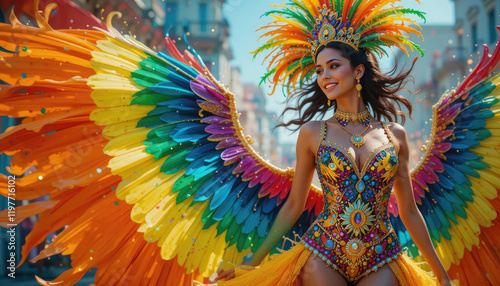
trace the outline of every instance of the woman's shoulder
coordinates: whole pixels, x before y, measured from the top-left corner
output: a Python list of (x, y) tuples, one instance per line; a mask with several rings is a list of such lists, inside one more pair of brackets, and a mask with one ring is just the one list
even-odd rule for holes
[(386, 124), (388, 128), (395, 137), (399, 139), (403, 139), (406, 138), (406, 131), (404, 127), (400, 124), (395, 122), (387, 122), (384, 124)]
[(407, 136), (405, 128), (400, 124), (395, 122), (387, 122), (385, 123), (392, 134), (394, 138), (395, 142), (398, 147), (397, 150), (401, 149), (402, 146), (404, 149), (407, 141)]
[(315, 133), (316, 134), (320, 134), (317, 132), (321, 132), (321, 121), (310, 121), (301, 126), (300, 130), (306, 133), (311, 134)]
[(304, 143), (307, 142), (307, 145), (311, 147), (311, 149), (315, 149), (312, 147), (316, 146), (320, 139), (321, 129), (321, 121), (310, 121), (301, 126), (298, 138), (298, 141), (300, 141)]

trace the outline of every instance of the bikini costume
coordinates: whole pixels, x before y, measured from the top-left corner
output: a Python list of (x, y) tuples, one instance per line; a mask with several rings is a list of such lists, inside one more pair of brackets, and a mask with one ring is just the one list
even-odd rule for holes
[(323, 190), (325, 204), (323, 210), (317, 219), (302, 238), (303, 244), (315, 254), (340, 273), (350, 282), (355, 282), (371, 272), (375, 271), (388, 261), (395, 259), (401, 254), (401, 246), (391, 225), (387, 212), (387, 206), (395, 176), (398, 169), (398, 157), (391, 134), (387, 127), (383, 124), (385, 131), (389, 138), (389, 142), (375, 149), (369, 157), (361, 170), (356, 165), (348, 151), (344, 148), (332, 142), (325, 141), (326, 125), (322, 120), (322, 131), (320, 144), (318, 149), (316, 166)]
[(347, 150), (337, 143), (325, 141), (327, 126), (323, 120), (321, 126), (321, 138), (318, 148), (316, 160), (316, 169), (321, 183), (325, 203), (322, 212), (292, 249), (274, 256), (268, 261), (255, 268), (235, 268), (236, 278), (228, 281), (219, 281), (219, 285), (276, 285), (277, 280), (279, 285), (300, 285), (298, 278), (304, 265), (311, 256), (318, 257), (342, 275), (351, 286), (362, 278), (388, 264), (401, 285), (438, 285), (436, 278), (420, 267), (429, 267), (424, 263), (416, 263), (403, 252), (397, 236), (392, 227), (387, 212), (387, 207), (393, 184), (398, 168), (398, 156), (390, 130), (382, 123), (389, 142), (380, 146), (373, 151), (360, 170)]

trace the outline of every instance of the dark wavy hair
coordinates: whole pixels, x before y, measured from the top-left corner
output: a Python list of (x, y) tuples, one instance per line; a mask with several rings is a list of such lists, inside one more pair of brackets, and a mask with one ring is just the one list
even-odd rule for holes
[[(387, 73), (381, 73), (377, 60), (373, 54), (365, 49), (354, 50), (351, 46), (340, 42), (331, 42), (326, 47), (336, 49), (340, 51), (343, 57), (348, 59), (353, 69), (362, 63), (365, 68), (364, 74), (360, 80), (362, 87), (361, 96), (365, 105), (371, 108), (373, 117), (379, 120), (384, 116), (389, 122), (397, 121), (398, 116), (402, 116), (402, 125), (406, 120), (405, 113), (400, 110), (403, 104), (408, 110), (408, 114), (411, 120), (412, 107), (411, 102), (403, 96), (396, 94), (399, 90), (406, 90), (412, 93), (405, 86), (409, 81), (413, 81), (413, 77), (410, 74), (415, 64), (416, 58), (414, 60), (409, 70), (396, 74), (398, 68), (396, 63), (392, 70)], [(328, 100), (318, 84), (316, 78), (310, 83), (296, 90), (287, 101), (287, 106), (279, 118), (282, 118), (287, 111), (297, 111), (300, 118), (291, 120), (286, 123), (279, 121), (279, 123), (275, 128), (282, 126), (293, 131), (297, 131), (305, 123), (312, 120), (319, 111), (322, 119), (330, 108), (336, 109), (337, 104), (336, 100), (332, 100), (331, 107), (327, 105)], [(317, 56), (325, 47), (320, 47), (316, 55)], [(288, 105), (293, 101), (297, 102), (295, 106)], [(297, 128), (290, 128), (291, 125), (297, 125)]]

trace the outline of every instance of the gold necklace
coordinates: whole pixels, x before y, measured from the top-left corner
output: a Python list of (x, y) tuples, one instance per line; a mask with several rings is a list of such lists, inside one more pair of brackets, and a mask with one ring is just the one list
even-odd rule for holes
[(337, 109), (334, 114), (334, 116), (341, 126), (346, 126), (350, 120), (354, 121), (358, 121), (364, 125), (364, 126), (368, 126), (370, 123), (370, 118), (371, 116), (367, 108), (363, 111), (359, 113), (354, 113), (344, 112)]
[(361, 135), (365, 132), (366, 132), (370, 125), (367, 125), (365, 129), (359, 134), (354, 134), (349, 131), (338, 121), (337, 122), (342, 129), (351, 135), (351, 143), (358, 148), (365, 144), (365, 140), (363, 136)]

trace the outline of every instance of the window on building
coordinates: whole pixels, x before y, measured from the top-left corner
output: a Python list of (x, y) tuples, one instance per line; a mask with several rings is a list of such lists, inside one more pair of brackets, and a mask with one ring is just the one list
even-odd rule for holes
[(472, 51), (475, 52), (477, 51), (478, 43), (477, 27), (477, 23), (473, 23), (471, 27), (471, 33), (472, 47)]
[(205, 3), (200, 3), (199, 10), (200, 31), (201, 32), (206, 32), (207, 30), (207, 4)]
[(494, 43), (497, 41), (497, 37), (498, 33), (495, 27), (496, 27), (496, 21), (495, 10), (493, 7), (488, 13), (488, 17), (489, 41), (490, 43)]
[(165, 8), (166, 15), (165, 16), (165, 24), (164, 28), (165, 30), (165, 34), (166, 34), (171, 26), (175, 27), (172, 27), (171, 32), (174, 32), (177, 25), (178, 11), (178, 4), (176, 3), (171, 2), (167, 2)]

